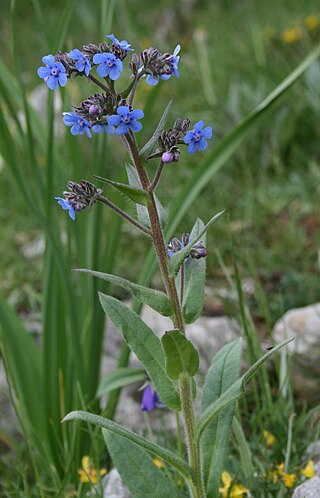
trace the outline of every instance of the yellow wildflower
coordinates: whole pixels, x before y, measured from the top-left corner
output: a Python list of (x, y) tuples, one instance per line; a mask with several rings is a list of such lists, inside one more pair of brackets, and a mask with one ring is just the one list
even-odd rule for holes
[(265, 441), (266, 446), (269, 448), (270, 448), (274, 445), (276, 440), (275, 436), (266, 430), (264, 430), (263, 433), (263, 437)]
[(320, 22), (320, 18), (314, 15), (309, 15), (305, 20), (305, 24), (308, 30), (313, 31), (319, 26)]
[(163, 462), (159, 459), (158, 458), (154, 458), (153, 461), (154, 465), (160, 469), (162, 469), (164, 466)]
[(280, 475), (285, 487), (289, 488), (293, 487), (295, 483), (297, 478), (295, 474), (289, 474), (285, 472), (284, 471), (284, 463), (282, 463), (277, 466), (278, 472), (279, 476)]
[(250, 491), (248, 489), (244, 487), (241, 483), (238, 483), (232, 484), (232, 478), (230, 474), (228, 472), (224, 471), (221, 476), (222, 481), (224, 485), (224, 487), (219, 488), (219, 492), (222, 494), (222, 498), (243, 498), (245, 494), (246, 494)]
[(86, 455), (82, 457), (81, 463), (81, 467), (78, 471), (79, 476), (82, 483), (87, 483), (92, 482), (90, 483), (95, 484), (98, 482), (98, 478), (106, 474), (107, 470), (103, 468), (98, 472), (96, 468), (93, 465), (93, 464), (88, 455)]
[(301, 39), (303, 34), (301, 28), (297, 26), (296, 26), (283, 31), (281, 34), (281, 38), (283, 42), (289, 44), (294, 43)]
[(304, 477), (309, 478), (310, 478), (314, 477), (315, 473), (314, 464), (313, 460), (309, 460), (307, 464), (301, 471), (301, 473)]
[(292, 488), (294, 485), (296, 481), (296, 476), (295, 474), (291, 474), (283, 473), (282, 475), (282, 479), (285, 486), (285, 487), (290, 488)]

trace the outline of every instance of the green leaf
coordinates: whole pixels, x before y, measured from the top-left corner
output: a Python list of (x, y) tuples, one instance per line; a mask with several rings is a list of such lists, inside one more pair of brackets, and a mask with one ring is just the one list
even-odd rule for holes
[(178, 380), (181, 374), (186, 374), (192, 377), (197, 373), (199, 366), (199, 355), (191, 341), (186, 338), (187, 337), (177, 330), (167, 331), (162, 337), (161, 340), (166, 359), (166, 372), (169, 377), (174, 380)]
[(145, 370), (141, 368), (134, 368), (124, 367), (122, 368), (117, 368), (105, 376), (101, 381), (98, 387), (97, 396), (100, 397), (104, 394), (111, 391), (146, 379)]
[[(204, 475), (207, 494), (213, 497), (218, 496), (221, 474), (224, 468), (229, 442), (229, 438), (233, 421), (235, 408), (235, 401), (220, 411), (217, 417), (209, 423), (203, 432), (201, 440), (201, 450), (202, 454)], [(224, 392), (236, 382), (240, 374), (242, 339), (240, 338), (223, 347), (214, 358), (205, 378), (201, 407), (201, 411), (204, 412), (213, 403), (217, 401)]]
[(191, 251), (194, 244), (197, 243), (206, 232), (212, 224), (215, 221), (225, 212), (223, 210), (212, 217), (209, 221), (193, 240), (190, 241), (187, 246), (173, 255), (170, 259), (168, 265), (169, 273), (172, 278), (178, 271), (181, 265), (184, 261), (189, 255)]
[[(204, 297), (204, 291), (206, 272), (206, 258), (194, 259), (196, 258), (188, 258), (184, 263), (184, 287), (182, 311), (185, 323), (189, 324), (194, 322), (200, 315), (203, 309)], [(190, 234), (190, 240), (193, 241), (204, 228), (204, 223), (198, 218)], [(201, 239), (205, 246), (206, 238), (206, 234), (204, 233)]]
[(36, 346), (31, 336), (25, 329), (22, 323), (14, 312), (4, 300), (0, 297), (0, 338), (1, 352), (4, 358), (5, 364), (9, 378), (14, 390), (17, 409), (27, 431), (29, 437), (40, 451), (45, 458), (49, 457), (45, 450), (45, 446), (44, 442), (47, 441), (46, 423), (43, 416), (43, 412), (38, 408), (44, 406), (44, 396), (40, 387), (43, 378), (40, 352)]
[(174, 411), (180, 410), (180, 400), (178, 392), (173, 382), (167, 375), (165, 369), (165, 356), (162, 349), (161, 342), (151, 329), (149, 328), (137, 314), (121, 302), (112, 297), (99, 293), (100, 302), (107, 316), (124, 336), (124, 339), (146, 369), (149, 376), (163, 403), (169, 408)]
[(138, 284), (133, 283), (121, 277), (109, 274), (86, 269), (75, 269), (74, 271), (86, 273), (92, 276), (102, 279), (111, 283), (119, 286), (128, 291), (140, 302), (146, 304), (154, 309), (164, 316), (172, 316), (172, 310), (169, 299), (163, 292), (142, 286)]
[[(135, 168), (131, 165), (127, 163), (126, 166), (128, 180), (131, 186), (142, 189), (138, 174)], [(138, 219), (142, 225), (146, 226), (147, 228), (151, 227), (149, 215), (146, 207), (141, 205), (137, 204), (136, 209), (137, 207), (137, 213)], [(158, 199), (154, 193), (155, 202), (159, 214), (160, 222), (162, 227), (166, 225), (167, 219), (167, 212)]]
[(233, 431), (236, 441), (237, 445), (237, 450), (239, 451), (240, 459), (240, 465), (241, 471), (245, 478), (245, 482), (250, 485), (254, 478), (254, 473), (255, 469), (253, 464), (252, 453), (249, 445), (246, 439), (246, 437), (242, 429), (241, 425), (236, 416), (233, 419)]
[(119, 424), (103, 417), (83, 411), (73, 411), (66, 415), (62, 421), (65, 422), (75, 420), (93, 424), (112, 432), (138, 445), (166, 462), (172, 466), (187, 480), (192, 480), (193, 476), (193, 472), (187, 462), (172, 452), (127, 429)]
[(173, 102), (173, 99), (171, 99), (168, 104), (164, 112), (154, 133), (150, 139), (147, 143), (141, 150), (140, 152), (140, 156), (145, 158), (151, 154), (157, 142), (160, 135), (164, 128), (167, 118), (169, 112)]
[(97, 175), (91, 174), (94, 178), (110, 185), (117, 189), (129, 199), (139, 204), (146, 206), (148, 202), (149, 196), (148, 192), (147, 192), (141, 188), (135, 187), (125, 184), (113, 181), (103, 177)]
[(198, 438), (200, 438), (208, 424), (218, 415), (220, 411), (230, 403), (239, 399), (245, 393), (245, 386), (253, 376), (259, 367), (272, 355), (281, 348), (293, 340), (295, 338), (289, 338), (276, 345), (273, 349), (269, 351), (254, 364), (243, 376), (230, 387), (213, 403), (205, 410), (197, 424), (197, 432)]
[(122, 479), (129, 489), (133, 496), (144, 497), (171, 498), (182, 497), (181, 493), (168, 478), (166, 474), (156, 466), (147, 451), (131, 441), (106, 429), (102, 429), (104, 439), (113, 462), (120, 474)]

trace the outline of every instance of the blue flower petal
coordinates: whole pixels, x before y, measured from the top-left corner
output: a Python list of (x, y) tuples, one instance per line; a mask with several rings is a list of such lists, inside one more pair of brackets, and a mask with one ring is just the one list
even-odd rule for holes
[(50, 75), (51, 73), (51, 69), (47, 67), (43, 66), (42, 66), (38, 68), (37, 73), (40, 78), (44, 78)]
[(67, 79), (68, 81), (67, 75), (64, 73), (60, 73), (58, 78), (60, 86), (63, 87), (67, 84)]
[(190, 154), (194, 154), (196, 151), (196, 146), (194, 141), (191, 141), (188, 146), (188, 151)]
[(129, 114), (130, 113), (130, 109), (129, 106), (119, 106), (117, 110), (117, 113), (121, 116), (125, 116)]
[(195, 124), (194, 126), (194, 130), (197, 134), (198, 133), (201, 131), (204, 126), (204, 124), (203, 120), (201, 120)]
[(121, 135), (126, 134), (129, 132), (129, 128), (128, 124), (121, 122), (116, 131), (117, 135)]
[(133, 132), (139, 132), (142, 128), (142, 124), (138, 121), (135, 120), (131, 120), (130, 123), (129, 127), (130, 127)]
[(212, 137), (212, 127), (208, 127), (204, 128), (201, 132), (203, 138), (207, 138), (208, 139)]
[(83, 53), (78, 49), (74, 49), (69, 53), (69, 57), (74, 60), (81, 59), (83, 57)]
[(154, 86), (158, 84), (159, 80), (158, 76), (156, 76), (148, 75), (146, 78), (146, 83), (152, 86)]
[(144, 112), (142, 110), (136, 109), (137, 110), (132, 110), (130, 113), (130, 117), (133, 119), (140, 119), (144, 117)]
[(108, 124), (112, 126), (116, 126), (120, 124), (121, 122), (122, 121), (120, 116), (118, 115), (112, 115), (107, 118)]
[(54, 90), (56, 90), (58, 87), (58, 78), (57, 78), (54, 76), (50, 76), (46, 79), (46, 83), (49, 89)]
[(118, 68), (114, 65), (114, 66), (110, 68), (109, 75), (110, 79), (114, 81), (118, 79), (120, 76), (120, 72)]
[(192, 141), (194, 137), (194, 133), (192, 131), (188, 131), (185, 136), (184, 139), (184, 143), (188, 144)]
[(206, 149), (208, 145), (205, 139), (202, 138), (197, 144), (197, 147), (199, 151), (202, 151)]
[(52, 66), (55, 62), (54, 56), (50, 54), (49, 55), (42, 57), (42, 62), (47, 65), (50, 66)]

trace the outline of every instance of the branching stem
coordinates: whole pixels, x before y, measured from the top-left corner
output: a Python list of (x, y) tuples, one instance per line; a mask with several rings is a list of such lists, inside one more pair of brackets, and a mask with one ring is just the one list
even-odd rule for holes
[(145, 234), (149, 236), (150, 238), (151, 234), (150, 230), (142, 225), (136, 220), (129, 215), (117, 206), (103, 196), (99, 195), (96, 199), (106, 205), (123, 218), (130, 222), (133, 225)]

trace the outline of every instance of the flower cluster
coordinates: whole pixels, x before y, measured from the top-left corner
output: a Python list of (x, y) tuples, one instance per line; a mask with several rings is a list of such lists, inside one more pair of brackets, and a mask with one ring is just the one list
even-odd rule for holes
[[(190, 240), (190, 235), (187, 233), (183, 233), (181, 241), (177, 238), (173, 238), (167, 246), (167, 253), (169, 258), (173, 256), (176, 253), (181, 250), (189, 244)], [(195, 259), (199, 259), (205, 257), (206, 257), (206, 249), (202, 241), (198, 241), (200, 242), (195, 243), (192, 248), (190, 252), (190, 257)]]
[(61, 207), (69, 212), (69, 215), (72, 220), (75, 220), (76, 212), (92, 206), (95, 203), (102, 191), (101, 189), (97, 189), (94, 185), (89, 182), (85, 180), (81, 180), (78, 184), (70, 180), (67, 184), (69, 191), (63, 191), (64, 198), (59, 197), (55, 197)]
[[(142, 131), (141, 119), (145, 116), (143, 109), (134, 109), (133, 102), (136, 89), (141, 78), (145, 78), (146, 84), (155, 85), (161, 80), (169, 80), (172, 76), (179, 77), (180, 45), (176, 46), (173, 53), (163, 53), (156, 48), (151, 47), (137, 54), (126, 40), (120, 40), (110, 33), (100, 45), (90, 44), (83, 46), (81, 51), (77, 47), (66, 53), (59, 51), (54, 55), (50, 54), (41, 58), (44, 65), (38, 68), (38, 74), (51, 90), (56, 90), (59, 86), (64, 87), (68, 81), (81, 76), (86, 78), (99, 87), (99, 91), (90, 95), (78, 105), (74, 105), (71, 111), (63, 112), (63, 123), (69, 128), (72, 135), (85, 135), (91, 139), (93, 133), (97, 134), (104, 133), (122, 136), (128, 135), (128, 139), (124, 139), (124, 143), (135, 143), (132, 134)], [(188, 152), (192, 154), (197, 150), (202, 151), (207, 148), (207, 141), (212, 135), (212, 127), (204, 127), (203, 121), (196, 122), (193, 130), (189, 131), (190, 119), (177, 119), (172, 128), (163, 130), (158, 138), (158, 147), (148, 155), (147, 160), (161, 158), (158, 175), (153, 184), (154, 189), (160, 177), (163, 165), (179, 162), (181, 145), (187, 145)], [(89, 194), (83, 192), (83, 181), (79, 184), (69, 183), (70, 192), (64, 192), (64, 197), (56, 197), (60, 206), (69, 213), (70, 218), (74, 220), (77, 212), (92, 204), (97, 198), (97, 190)], [(129, 65), (131, 72), (131, 81), (127, 87), (117, 92), (116, 85), (124, 70), (124, 60), (131, 52), (131, 61)], [(206, 255), (204, 246), (199, 242), (191, 251), (191, 258), (200, 258)], [(183, 247), (183, 241), (177, 245), (177, 238), (173, 243), (175, 249)], [(95, 69), (97, 76), (92, 75)]]
[(146, 50), (142, 51), (140, 56), (143, 64), (143, 67), (139, 69), (140, 75), (146, 75), (146, 82), (150, 85), (154, 86), (158, 84), (159, 80), (168, 80), (173, 75), (178, 78), (180, 76), (178, 68), (180, 57), (178, 54), (180, 52), (181, 46), (177, 45), (173, 53), (173, 54), (166, 53), (162, 54), (158, 49), (152, 47)]

